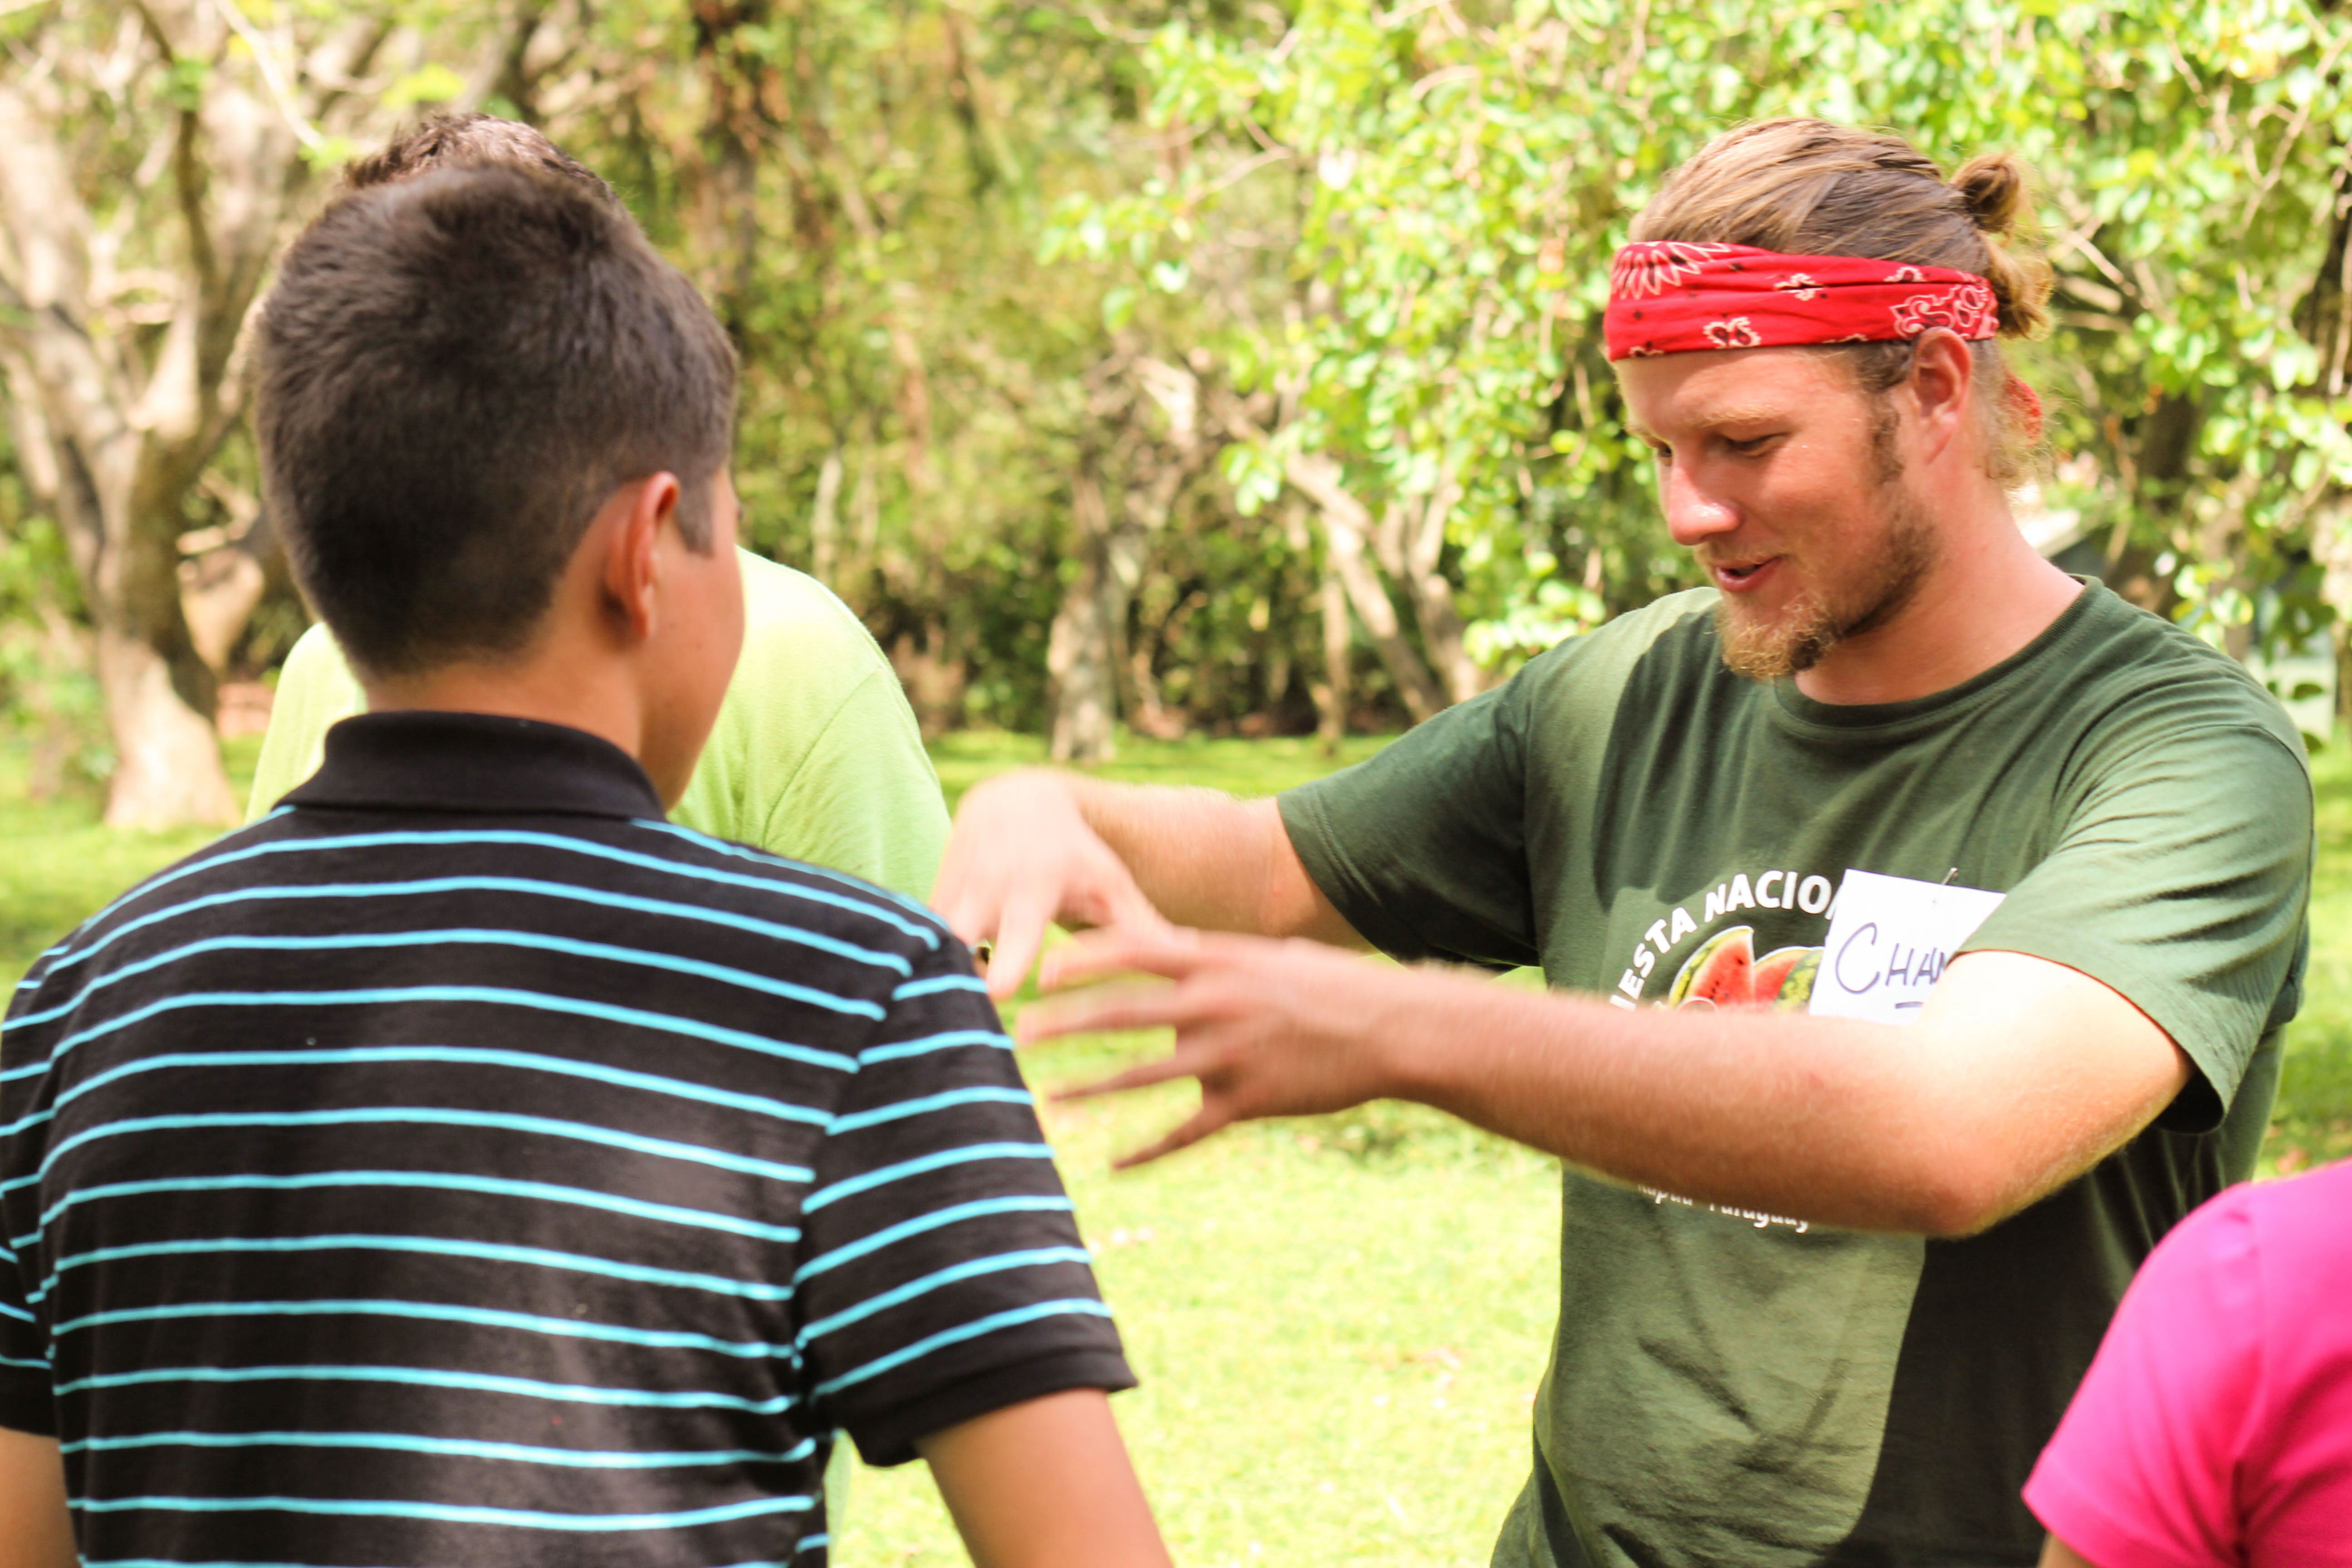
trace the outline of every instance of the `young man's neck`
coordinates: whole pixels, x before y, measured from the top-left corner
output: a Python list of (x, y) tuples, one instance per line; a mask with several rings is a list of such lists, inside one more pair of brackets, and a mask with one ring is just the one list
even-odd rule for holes
[(599, 678), (576, 659), (551, 658), (542, 652), (513, 663), (463, 663), (441, 667), (413, 677), (360, 678), (369, 711), (423, 710), (478, 713), (526, 719), (578, 729), (604, 739), (635, 758), (642, 757), (645, 719), (636, 690), (625, 679)]
[(1927, 696), (1956, 687), (2020, 652), (2055, 621), (2081, 591), (2081, 584), (2039, 555), (2018, 527), (2003, 493), (1988, 487), (1962, 508), (1938, 520), (1942, 552), (1907, 605), (1885, 625), (1836, 645), (1816, 666), (1795, 678), (1799, 691), (1818, 701), (1842, 705), (1888, 703)]

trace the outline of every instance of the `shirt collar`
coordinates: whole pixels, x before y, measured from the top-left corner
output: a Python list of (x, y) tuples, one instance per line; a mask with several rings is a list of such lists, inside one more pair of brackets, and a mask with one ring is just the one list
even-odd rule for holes
[(355, 716), (335, 724), (327, 731), (323, 764), (312, 777), (283, 798), (296, 807), (383, 808), (479, 813), (567, 814), (624, 818), (661, 818), (666, 815), (658, 795), (639, 763), (612, 743), (577, 729), (527, 719), (471, 712), (400, 710)]

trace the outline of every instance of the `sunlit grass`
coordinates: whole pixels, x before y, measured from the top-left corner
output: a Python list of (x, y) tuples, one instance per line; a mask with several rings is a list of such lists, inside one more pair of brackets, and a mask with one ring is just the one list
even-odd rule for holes
[(2312, 952), (2304, 1006), (2288, 1031), (2287, 1051), (2276, 1112), (2263, 1157), (2266, 1173), (2276, 1173), (2352, 1155), (2352, 738), (2340, 734), (2314, 758), (2319, 846), (2311, 910)]
[[(1428, 1111), (1389, 1104), (1311, 1121), (1237, 1129), (1150, 1168), (1114, 1174), (1109, 1161), (1180, 1121), (1195, 1100), (1190, 1086), (1048, 1110), (1048, 1130), (1142, 1386), (1115, 1406), (1177, 1560), (1196, 1568), (1259, 1563), (1481, 1564), (1529, 1462), (1528, 1402), (1549, 1345), (1557, 1294), (1558, 1176), (1554, 1163)], [(1381, 739), (1349, 739), (1335, 760), (1308, 739), (1122, 741), (1118, 760), (1090, 771), (1122, 781), (1211, 785), (1245, 795), (1273, 793), (1373, 753)], [(922, 1467), (857, 1474), (838, 1558), (847, 1568), (962, 1563), (965, 1560)], [(1045, 759), (1037, 738), (978, 732), (944, 737), (933, 752), (951, 799), (981, 777)], [(1138, 1037), (1055, 1044), (1025, 1052), (1024, 1069), (1042, 1090), (1097, 1078), (1160, 1043)]]
[[(22, 748), (0, 746), (0, 969), (11, 985), (37, 957), (94, 911), (148, 875), (203, 847), (216, 834), (202, 829), (160, 834), (120, 832), (104, 827), (99, 819), (103, 802), (93, 794), (71, 793), (40, 803), (25, 798), (26, 759)], [(249, 788), (259, 739), (244, 737), (225, 747), (234, 795), (241, 805)]]
[[(1252, 1563), (1485, 1564), (1497, 1523), (1527, 1470), (1529, 1398), (1548, 1345), (1556, 1294), (1557, 1173), (1552, 1163), (1417, 1110), (1387, 1106), (1316, 1122), (1239, 1129), (1138, 1173), (1111, 1173), (1108, 1161), (1182, 1117), (1192, 1092), (1172, 1088), (1114, 1102), (1048, 1109), (1049, 1131), (1142, 1387), (1114, 1405), (1177, 1561), (1198, 1568)], [(927, 1474), (919, 1465), (856, 1476), (839, 1560), (850, 1568), (964, 1563)], [(1035, 1049), (1025, 1066), (1041, 1089), (1094, 1076), (1147, 1047), (1139, 1042)]]

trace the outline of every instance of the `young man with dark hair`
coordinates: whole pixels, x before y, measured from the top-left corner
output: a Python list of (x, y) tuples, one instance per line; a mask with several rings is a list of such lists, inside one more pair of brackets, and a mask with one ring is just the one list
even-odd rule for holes
[(299, 577), (352, 657), (372, 710), (333, 729), (323, 768), (267, 818), (142, 884), (44, 955), (16, 996), (0, 1077), (0, 1531), (12, 1563), (654, 1565), (823, 1564), (828, 1550), (821, 1478), (836, 1427), (878, 1464), (927, 1458), (978, 1563), (1041, 1568), (1166, 1563), (1104, 1396), (1131, 1382), (1029, 1100), (963, 947), (929, 919), (874, 888), (669, 825), (734, 666), (743, 619), (728, 463), (734, 363), (709, 310), (624, 216), (571, 182), (520, 168), (440, 171), (342, 199), (293, 246), (259, 322), (257, 419), (268, 489)]
[[(1495, 1548), (1503, 1568), (1791, 1568), (1868, 1564), (2032, 1568), (2042, 1534), (2018, 1496), (2137, 1262), (2194, 1204), (2251, 1172), (2303, 973), (2313, 797), (2296, 732), (2274, 700), (2226, 656), (2038, 557), (2008, 501), (2037, 416), (2000, 351), (2039, 321), (2048, 270), (2014, 238), (2024, 171), (1998, 154), (1942, 172), (1896, 136), (1796, 119), (1728, 132), (1679, 170), (1641, 215), (1612, 270), (1604, 331), (1633, 432), (1654, 452), (1665, 524), (1713, 585), (1662, 600), (1533, 660), (1507, 686), (1448, 710), (1360, 765), (1266, 802), (1032, 773), (966, 795), (940, 879), (940, 904), (967, 941), (999, 940), (994, 985), (1016, 985), (1047, 919), (1115, 925), (1049, 960), (1049, 979), (1139, 968), (1174, 984), (1052, 1000), (1024, 1013), (1024, 1035), (1174, 1026), (1176, 1050), (1112, 1085), (1197, 1077), (1202, 1105), (1156, 1152), (1244, 1117), (1334, 1110), (1374, 1096), (1420, 1100), (1561, 1157), (1566, 1164), (1558, 1335), (1534, 1409), (1532, 1471)], [(1329, 946), (1498, 967), (1541, 964), (1553, 994), (1362, 963)]]
[[(928, 897), (948, 827), (940, 785), (896, 673), (865, 626), (825, 585), (788, 566), (740, 548), (736, 552), (745, 604), (743, 652), (694, 775), (672, 813), (678, 823), (793, 858), (845, 870), (918, 900)], [(319, 767), (330, 726), (364, 709), (363, 694), (331, 626), (321, 622), (301, 637), (284, 663), (251, 794), (247, 821), (257, 819)], [(342, 189), (356, 191), (449, 167), (494, 164), (530, 169), (569, 181), (617, 213), (625, 212), (611, 186), (528, 124), (478, 113), (439, 117), (344, 169)]]

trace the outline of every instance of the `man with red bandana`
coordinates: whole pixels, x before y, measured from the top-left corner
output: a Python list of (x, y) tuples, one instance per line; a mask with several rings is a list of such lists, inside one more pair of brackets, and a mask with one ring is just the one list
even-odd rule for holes
[[(1096, 1088), (1198, 1079), (1201, 1111), (1138, 1157), (1157, 1157), (1239, 1118), (1331, 1111), (1381, 1096), (1426, 1102), (1563, 1159), (1561, 1316), (1535, 1411), (1533, 1470), (1494, 1552), (1510, 1568), (1938, 1564), (2030, 1568), (2042, 1539), (2019, 1495), (2137, 1263), (2190, 1207), (2251, 1172), (2301, 984), (2313, 803), (2297, 735), (2272, 699), (2227, 658), (2037, 556), (2009, 511), (2040, 413), (1998, 346), (2038, 324), (2047, 269), (2004, 243), (2022, 195), (2014, 161), (1979, 157), (1949, 179), (1899, 139), (1802, 120), (1734, 131), (1683, 167), (1642, 214), (1616, 268), (1606, 330), (1631, 426), (1655, 452), (1666, 523), (1712, 579), (1566, 644), (1353, 769), (1267, 802), (1029, 773), (971, 791), (952, 833), (938, 897), (961, 935), (998, 943), (992, 989), (1017, 987), (1049, 920), (1101, 927), (1046, 960), (1048, 985), (1125, 971), (1164, 979), (1055, 996), (1026, 1012), (1024, 1036), (1173, 1026), (1174, 1052)], [(1553, 989), (1539, 995), (1429, 969), (1366, 966), (1345, 948), (1495, 968), (1540, 963)]]

